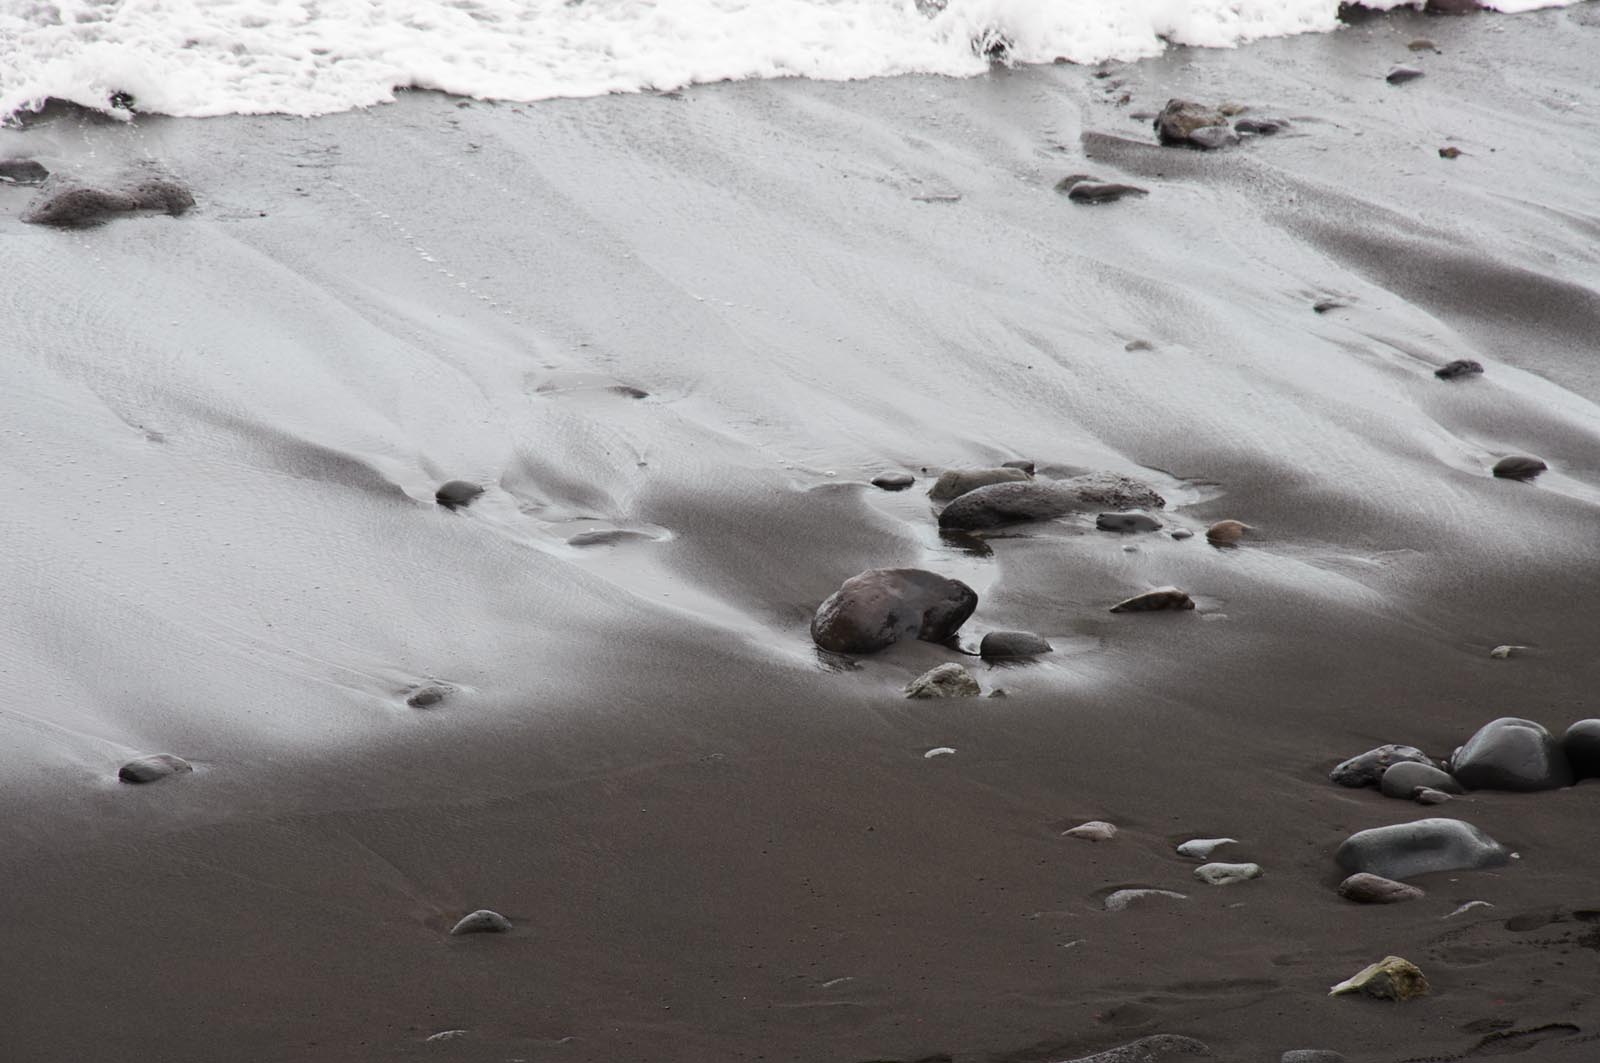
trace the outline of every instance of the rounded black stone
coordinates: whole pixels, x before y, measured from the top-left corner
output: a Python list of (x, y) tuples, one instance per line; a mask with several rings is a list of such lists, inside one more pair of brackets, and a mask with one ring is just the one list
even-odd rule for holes
[(997, 659), (1027, 657), (1053, 652), (1053, 648), (1047, 640), (1031, 632), (1015, 631), (995, 631), (985, 635), (980, 643), (979, 656), (988, 659)]
[(444, 484), (437, 489), (435, 497), (438, 504), (452, 510), (468, 506), (479, 496), (484, 493), (484, 488), (474, 483), (460, 480), (453, 480)]
[(142, 784), (154, 782), (178, 774), (188, 773), (193, 770), (191, 765), (183, 759), (170, 754), (154, 754), (127, 762), (119, 769), (118, 776), (120, 781), (132, 784)]
[(1528, 456), (1509, 456), (1503, 458), (1494, 465), (1492, 470), (1494, 477), (1525, 481), (1532, 480), (1549, 467), (1543, 460)]
[(1459, 359), (1450, 362), (1434, 371), (1434, 375), (1441, 380), (1451, 380), (1484, 373), (1482, 364), (1474, 360)]
[(1563, 736), (1562, 745), (1575, 778), (1587, 778), (1600, 777), (1600, 719), (1588, 719), (1578, 721), (1571, 725)]

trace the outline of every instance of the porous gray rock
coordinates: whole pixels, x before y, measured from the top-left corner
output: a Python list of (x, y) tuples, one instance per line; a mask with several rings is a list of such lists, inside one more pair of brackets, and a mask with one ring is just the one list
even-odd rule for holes
[(883, 490), (892, 491), (904, 490), (912, 486), (915, 481), (915, 477), (909, 473), (901, 472), (886, 472), (877, 476), (871, 481), (872, 485)]
[(1547, 464), (1539, 458), (1528, 456), (1508, 456), (1498, 461), (1492, 468), (1492, 473), (1495, 477), (1523, 481), (1531, 481), (1548, 468)]
[[(1196, 102), (1174, 98), (1169, 101), (1154, 120), (1153, 125), (1158, 138), (1163, 145), (1186, 145), (1207, 148), (1218, 146), (1215, 139), (1222, 135), (1238, 139), (1227, 126), (1227, 116), (1220, 110)], [(1203, 130), (1215, 130), (1220, 132), (1204, 133)], [(1195, 139), (1198, 133), (1201, 139)]]
[(43, 183), (49, 177), (49, 171), (41, 164), (36, 161), (27, 159), (12, 159), (0, 161), (0, 182), (22, 185), (35, 185)]
[(76, 185), (46, 186), (43, 196), (22, 218), (23, 222), (59, 228), (79, 229), (97, 226), (118, 216), (141, 212), (154, 212), (179, 216), (195, 206), (193, 196), (181, 185), (165, 178), (143, 178), (123, 189), (107, 189)]
[(1340, 896), (1355, 903), (1370, 904), (1392, 904), (1422, 898), (1426, 894), (1420, 888), (1374, 874), (1362, 872), (1351, 875), (1341, 882), (1338, 891)]
[(472, 912), (458, 921), (449, 933), (454, 936), (482, 933), (504, 933), (512, 930), (512, 924), (508, 919), (496, 912), (484, 909)]
[(980, 642), (979, 652), (981, 657), (989, 659), (1022, 658), (1053, 652), (1053, 647), (1047, 640), (1031, 632), (1017, 631), (994, 631), (986, 634)]
[(1562, 740), (1562, 745), (1575, 779), (1600, 777), (1600, 719), (1587, 719), (1575, 722), (1566, 731)]
[(1573, 783), (1572, 771), (1561, 745), (1542, 725), (1526, 719), (1507, 717), (1492, 721), (1478, 730), (1451, 759), (1450, 772), (1459, 784), (1470, 789), (1537, 791), (1569, 786)]
[(192, 772), (192, 766), (182, 758), (169, 754), (154, 754), (132, 760), (121, 766), (117, 775), (120, 781), (132, 784), (144, 784), (154, 782), (174, 775)]
[(928, 492), (929, 497), (935, 500), (953, 500), (978, 488), (1000, 483), (1024, 482), (1030, 480), (1029, 474), (1021, 469), (1006, 467), (980, 469), (951, 469), (942, 473)]
[(1188, 594), (1171, 586), (1151, 590), (1124, 600), (1111, 607), (1110, 611), (1115, 613), (1194, 610), (1195, 604)]
[(1159, 521), (1141, 512), (1127, 512), (1123, 513), (1101, 513), (1096, 518), (1096, 529), (1123, 533), (1131, 533), (1152, 532), (1158, 530), (1163, 526)]
[(925, 570), (903, 568), (868, 570), (845, 581), (842, 587), (820, 605), (809, 628), (814, 642), (822, 649), (840, 653), (861, 654), (876, 652), (903, 638), (913, 637), (939, 643), (951, 637), (972, 614), (978, 603), (977, 595), (968, 585)]
[(1414, 747), (1395, 744), (1387, 744), (1341, 762), (1330, 773), (1330, 780), (1337, 784), (1353, 788), (1378, 785), (1383, 775), (1392, 764), (1403, 762), (1414, 762), (1437, 767), (1433, 760)]
[(1434, 375), (1441, 380), (1453, 380), (1471, 376), (1484, 374), (1484, 366), (1475, 360), (1463, 359), (1456, 359), (1435, 370)]
[(1385, 796), (1401, 799), (1412, 799), (1419, 788), (1429, 788), (1448, 793), (1458, 794), (1464, 792), (1462, 786), (1448, 773), (1431, 765), (1410, 761), (1404, 761), (1393, 764), (1384, 771), (1378, 787)]
[(1480, 869), (1504, 865), (1509, 859), (1508, 851), (1477, 827), (1459, 820), (1432, 817), (1410, 823), (1373, 828), (1352, 834), (1339, 847), (1334, 858), (1347, 872), (1365, 872), (1396, 880), (1403, 880), (1417, 875), (1442, 871)]
[(1203, 1042), (1184, 1036), (1168, 1034), (1156, 1034), (1122, 1045), (1062, 1063), (1169, 1063), (1169, 1061), (1212, 1058), (1209, 1047)]
[(437, 504), (451, 510), (463, 508), (469, 505), (484, 492), (484, 488), (477, 484), (462, 480), (453, 480), (445, 483), (436, 490), (435, 499)]
[(916, 699), (963, 697), (973, 697), (981, 694), (981, 689), (976, 679), (961, 665), (953, 662), (937, 666), (909, 682), (904, 689), (906, 697)]

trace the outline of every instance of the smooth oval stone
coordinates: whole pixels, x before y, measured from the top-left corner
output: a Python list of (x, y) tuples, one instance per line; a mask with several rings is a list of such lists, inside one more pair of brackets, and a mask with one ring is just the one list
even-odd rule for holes
[(903, 638), (912, 637), (939, 643), (953, 636), (977, 607), (977, 594), (965, 584), (921, 569), (873, 569), (851, 578), (819, 606), (811, 625), (811, 637), (820, 648), (835, 652), (861, 654), (879, 651)]
[(1104, 908), (1108, 911), (1123, 911), (1132, 905), (1149, 899), (1158, 898), (1181, 900), (1189, 899), (1186, 895), (1170, 890), (1143, 888), (1132, 888), (1114, 891), (1104, 899)]
[(1118, 832), (1114, 824), (1104, 821), (1090, 821), (1063, 832), (1061, 836), (1096, 842), (1113, 840)]
[(450, 935), (461, 935), (479, 933), (505, 933), (512, 929), (512, 923), (503, 916), (491, 910), (477, 910), (460, 919), (450, 931)]
[(1102, 513), (1096, 517), (1096, 527), (1100, 530), (1127, 533), (1152, 532), (1158, 530), (1163, 526), (1160, 522), (1145, 514), (1136, 512), (1126, 513)]
[(1192, 538), (1194, 533), (1190, 529), (1180, 528), (1169, 533), (1172, 539), (1180, 541)]
[(953, 662), (938, 666), (910, 681), (904, 688), (906, 697), (916, 699), (962, 697), (978, 696), (982, 692), (978, 682), (964, 666)]
[(454, 688), (446, 684), (428, 683), (413, 688), (406, 696), (405, 703), (409, 706), (415, 708), (425, 708), (434, 706), (444, 701), (450, 694), (454, 693)]
[(1600, 719), (1579, 720), (1571, 725), (1563, 735), (1562, 746), (1575, 778), (1600, 777)]
[(871, 481), (872, 485), (881, 489), (889, 491), (897, 491), (904, 490), (912, 486), (915, 481), (915, 477), (908, 473), (902, 472), (889, 472), (878, 475)]
[(1423, 77), (1425, 73), (1417, 68), (1406, 66), (1394, 67), (1387, 75), (1386, 80), (1391, 84), (1402, 84)]
[(928, 492), (930, 498), (937, 500), (952, 500), (979, 488), (1000, 483), (1026, 482), (1030, 479), (1029, 474), (1018, 468), (998, 467), (1000, 468), (948, 470), (942, 473)]
[(1002, 658), (1029, 657), (1053, 652), (1053, 648), (1047, 640), (1033, 633), (1020, 631), (997, 631), (986, 634), (981, 641), (979, 651), (981, 658)]
[(1348, 872), (1367, 872), (1391, 879), (1401, 880), (1418, 875), (1442, 871), (1480, 869), (1504, 865), (1510, 859), (1507, 850), (1478, 828), (1460, 820), (1433, 818), (1409, 823), (1368, 829), (1352, 835), (1341, 844), (1336, 853), (1336, 861)]
[(49, 175), (49, 171), (41, 164), (34, 160), (18, 159), (0, 161), (0, 181), (22, 185), (35, 185), (43, 183)]
[(1448, 793), (1464, 793), (1462, 786), (1448, 773), (1430, 765), (1412, 761), (1403, 761), (1393, 764), (1384, 771), (1379, 783), (1379, 788), (1384, 795), (1393, 798), (1412, 799), (1419, 788), (1428, 788)]
[(1049, 520), (1086, 509), (1114, 509), (1163, 508), (1166, 500), (1146, 484), (1114, 474), (1089, 474), (1064, 481), (1033, 481), (993, 484), (968, 492), (950, 503), (939, 516), (940, 527), (967, 530), (983, 529), (1014, 523)]
[(1224, 845), (1237, 844), (1237, 840), (1230, 838), (1190, 839), (1177, 846), (1176, 853), (1189, 859), (1208, 860), (1214, 851)]
[(1377, 875), (1363, 872), (1354, 874), (1345, 879), (1338, 888), (1339, 895), (1347, 900), (1364, 904), (1384, 904), (1397, 903), (1421, 898), (1426, 895), (1420, 888)]
[(1571, 769), (1561, 745), (1542, 725), (1529, 720), (1508, 717), (1495, 720), (1481, 728), (1458, 751), (1451, 762), (1451, 773), (1461, 785), (1471, 789), (1534, 791), (1570, 786), (1573, 781)]
[(1437, 767), (1434, 762), (1419, 750), (1408, 745), (1386, 744), (1340, 763), (1330, 773), (1330, 781), (1349, 788), (1378, 785), (1384, 773), (1395, 763), (1410, 761)]
[(484, 488), (475, 483), (459, 480), (452, 480), (442, 485), (437, 489), (435, 497), (437, 504), (451, 510), (468, 506), (479, 496), (484, 493)]
[(1497, 462), (1492, 469), (1494, 477), (1525, 481), (1532, 480), (1548, 468), (1547, 464), (1539, 458), (1525, 456), (1508, 456)]
[(121, 766), (117, 775), (120, 781), (132, 784), (143, 784), (158, 781), (173, 775), (187, 773), (193, 770), (191, 765), (181, 758), (170, 754), (154, 754), (132, 760)]
[(1155, 611), (1194, 610), (1195, 604), (1188, 594), (1174, 587), (1164, 587), (1155, 589), (1129, 598), (1111, 607), (1110, 612), (1117, 613)]
[(1194, 876), (1201, 881), (1217, 886), (1229, 885), (1257, 878), (1263, 874), (1263, 870), (1258, 863), (1222, 863), (1218, 862), (1205, 864), (1194, 869)]
[(1477, 360), (1459, 359), (1450, 362), (1436, 370), (1433, 375), (1442, 380), (1452, 380), (1484, 373), (1484, 368)]
[(1114, 202), (1129, 195), (1142, 196), (1148, 194), (1148, 190), (1142, 187), (1119, 183), (1086, 180), (1075, 183), (1067, 193), (1069, 200), (1093, 205)]
[(1207, 529), (1206, 538), (1214, 545), (1234, 545), (1248, 532), (1255, 529), (1237, 520), (1230, 519), (1216, 522)]
[(1205, 1043), (1185, 1036), (1166, 1034), (1157, 1034), (1141, 1038), (1135, 1041), (1063, 1063), (1169, 1063), (1195, 1057), (1211, 1057), (1210, 1049)]

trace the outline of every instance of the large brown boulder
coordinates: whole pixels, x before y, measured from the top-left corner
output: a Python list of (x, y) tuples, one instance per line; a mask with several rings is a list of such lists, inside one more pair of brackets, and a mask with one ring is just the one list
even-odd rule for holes
[(845, 581), (842, 587), (820, 605), (811, 623), (811, 635), (816, 645), (831, 652), (862, 654), (877, 652), (904, 638), (912, 637), (937, 643), (952, 637), (977, 608), (977, 594), (965, 584), (922, 569), (871, 569)]

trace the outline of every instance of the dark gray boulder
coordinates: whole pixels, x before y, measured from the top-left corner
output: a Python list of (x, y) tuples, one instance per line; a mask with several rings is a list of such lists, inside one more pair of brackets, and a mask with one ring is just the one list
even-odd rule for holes
[(1125, 533), (1148, 532), (1159, 530), (1163, 525), (1158, 521), (1146, 514), (1137, 512), (1103, 513), (1096, 517), (1096, 527), (1100, 530)]
[(25, 159), (0, 160), (0, 182), (22, 185), (35, 185), (43, 183), (49, 177), (49, 171), (37, 161)]
[(1402, 761), (1392, 765), (1384, 771), (1378, 786), (1385, 796), (1402, 799), (1412, 799), (1419, 788), (1429, 788), (1452, 794), (1464, 793), (1462, 786), (1448, 773), (1431, 765), (1412, 761)]
[(1340, 896), (1355, 903), (1370, 904), (1392, 904), (1422, 898), (1425, 894), (1420, 888), (1369, 873), (1362, 872), (1348, 876), (1337, 889)]
[(976, 593), (965, 584), (923, 569), (871, 569), (845, 581), (841, 588), (822, 603), (811, 622), (812, 640), (823, 649), (840, 653), (863, 654), (879, 651), (903, 638), (913, 637), (937, 643), (952, 637), (975, 610), (978, 601)]
[(1530, 791), (1553, 789), (1572, 785), (1572, 771), (1561, 745), (1541, 724), (1524, 719), (1507, 717), (1491, 721), (1473, 735), (1452, 758), (1451, 773), (1461, 785), (1471, 789)]
[(1434, 375), (1441, 380), (1453, 380), (1471, 376), (1484, 374), (1484, 366), (1475, 360), (1459, 359), (1450, 362), (1434, 371)]
[(1023, 658), (1053, 652), (1053, 648), (1047, 640), (1031, 632), (1015, 631), (994, 631), (985, 635), (981, 641), (979, 652), (982, 657), (988, 659)]
[(1169, 1034), (1158, 1034), (1141, 1038), (1135, 1041), (1063, 1063), (1168, 1063), (1175, 1060), (1206, 1059), (1213, 1058), (1209, 1048), (1206, 1044), (1192, 1038)]
[(471, 504), (476, 498), (484, 493), (484, 488), (477, 484), (461, 480), (452, 480), (442, 485), (437, 489), (435, 497), (437, 504), (451, 510), (465, 507)]
[(1330, 773), (1330, 781), (1340, 785), (1350, 787), (1376, 786), (1389, 767), (1396, 763), (1409, 761), (1437, 767), (1433, 761), (1415, 747), (1393, 744), (1386, 744), (1340, 763)]
[(1549, 467), (1542, 459), (1526, 456), (1508, 456), (1498, 461), (1492, 468), (1492, 474), (1496, 477), (1530, 482)]
[(1009, 467), (978, 469), (948, 469), (940, 475), (928, 492), (930, 498), (937, 500), (952, 500), (972, 491), (992, 484), (1030, 481), (1030, 474), (1020, 469)]
[(1115, 474), (1096, 473), (1061, 481), (1031, 480), (1026, 482), (993, 484), (968, 492), (949, 504), (939, 516), (939, 527), (960, 530), (976, 530), (1016, 523), (1049, 520), (1090, 509), (1163, 508), (1166, 500), (1146, 484)]
[(1562, 745), (1575, 779), (1600, 777), (1600, 719), (1587, 719), (1575, 722), (1566, 731), (1562, 740)]
[(1190, 101), (1174, 98), (1169, 101), (1154, 120), (1153, 125), (1158, 138), (1162, 144), (1191, 146), (1210, 149), (1232, 142), (1236, 142), (1238, 138), (1228, 126), (1228, 119), (1221, 110)]
[(124, 188), (108, 189), (76, 185), (47, 187), (42, 197), (21, 219), (26, 223), (73, 229), (95, 227), (118, 216), (144, 212), (153, 212), (179, 216), (195, 206), (193, 196), (181, 185), (165, 178), (144, 178)]
[(1480, 869), (1504, 865), (1510, 859), (1507, 850), (1475, 826), (1453, 819), (1431, 818), (1410, 823), (1374, 828), (1353, 834), (1340, 845), (1336, 853), (1337, 863), (1348, 872), (1364, 872), (1395, 880), (1441, 871)]
[(182, 758), (169, 754), (155, 754), (128, 761), (119, 769), (118, 776), (120, 781), (132, 784), (142, 784), (154, 782), (174, 775), (192, 772), (192, 766)]

